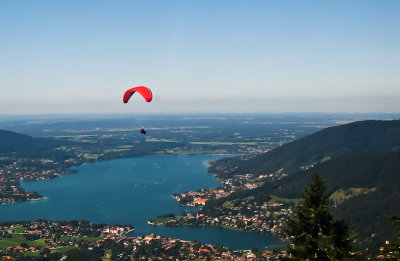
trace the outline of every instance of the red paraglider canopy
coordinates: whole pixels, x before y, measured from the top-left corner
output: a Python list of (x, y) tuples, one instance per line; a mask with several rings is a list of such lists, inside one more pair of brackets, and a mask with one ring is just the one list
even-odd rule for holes
[(126, 103), (127, 103), (132, 95), (136, 92), (140, 93), (147, 102), (150, 102), (152, 99), (152, 93), (150, 89), (144, 86), (139, 86), (130, 89), (126, 91), (123, 97), (123, 102)]

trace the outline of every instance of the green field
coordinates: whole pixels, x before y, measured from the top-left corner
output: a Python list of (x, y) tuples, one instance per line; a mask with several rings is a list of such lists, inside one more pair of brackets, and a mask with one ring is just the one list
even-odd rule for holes
[(282, 198), (272, 195), (271, 196), (271, 201), (279, 203), (293, 203), (297, 204), (301, 202), (302, 199), (300, 198), (292, 199), (286, 198)]
[(21, 226), (13, 228), (13, 232), (16, 233), (21, 233), (26, 231), (28, 229), (26, 227)]
[(0, 239), (0, 249), (5, 249), (9, 247), (13, 247), (20, 246), (22, 242), (23, 243), (27, 243), (29, 247), (32, 246), (36, 247), (43, 246), (41, 247), (49, 245), (46, 243), (45, 242), (46, 239), (41, 239), (33, 241), (26, 241), (25, 237), (22, 236), (17, 234), (13, 234), (11, 238), (4, 238)]
[(0, 157), (0, 160), (15, 160), (15, 158), (13, 157)]
[(70, 246), (66, 246), (64, 247), (60, 247), (53, 249), (52, 248), (52, 252), (65, 253), (73, 249), (75, 249), (78, 247)]
[(346, 200), (352, 197), (367, 193), (372, 192), (376, 190), (376, 188), (351, 188), (347, 189), (340, 189), (336, 191), (330, 196), (330, 200), (336, 205), (338, 205), (342, 203)]
[(105, 238), (99, 237), (63, 237), (59, 239), (61, 240), (59, 241), (67, 242), (72, 241), (72, 242), (76, 241), (74, 242), (89, 241), (95, 241), (102, 240)]
[(155, 219), (155, 224), (158, 225), (162, 225), (167, 222), (173, 220), (177, 221), (178, 222), (182, 222), (188, 219), (186, 218), (188, 217), (180, 216), (175, 216), (173, 217), (160, 217)]
[(234, 206), (234, 204), (236, 200), (234, 201), (227, 201), (223, 203), (222, 207), (228, 209), (232, 209)]
[(220, 142), (214, 141), (216, 142), (190, 142), (190, 144), (197, 145), (211, 145), (215, 146), (220, 145), (256, 145), (265, 144), (269, 144), (269, 142)]

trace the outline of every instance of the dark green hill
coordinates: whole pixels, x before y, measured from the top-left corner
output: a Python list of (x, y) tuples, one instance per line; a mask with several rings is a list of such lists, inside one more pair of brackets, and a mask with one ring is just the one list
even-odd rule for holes
[(277, 196), (285, 198), (299, 198), (299, 194), (308, 184), (310, 176), (312, 172), (318, 172), (323, 178), (327, 184), (328, 193), (333, 193), (339, 189), (360, 188), (366, 188), (370, 189), (385, 185), (400, 186), (400, 182), (394, 182), (400, 179), (400, 152), (383, 152), (377, 153), (358, 153), (340, 157), (320, 164), (306, 171), (298, 172), (282, 180), (279, 184), (280, 188), (271, 193)]
[[(71, 157), (65, 151), (57, 150), (58, 147), (68, 144), (66, 141), (57, 140), (52, 138), (38, 138), (32, 137), (28, 135), (16, 133), (11, 131), (4, 130), (0, 130), (0, 165), (7, 164), (16, 160), (17, 159), (31, 160), (45, 158), (62, 161)], [(73, 144), (70, 141), (69, 144)]]
[(314, 165), (330, 159), (354, 153), (371, 152), (400, 151), (400, 120), (382, 121), (368, 120), (327, 128), (318, 132), (274, 149), (271, 151), (246, 160), (230, 159), (224, 159), (217, 162), (215, 166), (220, 165), (224, 166), (231, 165), (228, 169), (231, 170), (230, 174), (259, 173), (264, 173), (275, 172), (281, 169), (287, 173), (293, 173), (299, 171), (300, 167)]
[(298, 199), (309, 183), (312, 172), (318, 172), (326, 182), (328, 191), (331, 195), (332, 211), (335, 216), (346, 220), (351, 226), (354, 232), (361, 243), (361, 247), (369, 247), (373, 252), (378, 250), (385, 240), (393, 240), (396, 236), (390, 225), (389, 215), (400, 215), (400, 120), (391, 121), (364, 121), (328, 128), (255, 157), (248, 160), (237, 158), (216, 162), (214, 169), (218, 166), (224, 166), (223, 170), (232, 170), (229, 174), (262, 173), (275, 172), (282, 168), (289, 175), (277, 182), (268, 182), (256, 189), (232, 194), (228, 198), (215, 201), (210, 201), (202, 211), (206, 213), (214, 213), (223, 205), (225, 201), (252, 196), (256, 199)]
[(34, 138), (28, 135), (16, 133), (11, 131), (4, 130), (0, 130), (0, 154), (4, 154), (16, 152), (21, 153), (30, 153), (53, 148), (58, 145), (53, 139), (45, 138)]

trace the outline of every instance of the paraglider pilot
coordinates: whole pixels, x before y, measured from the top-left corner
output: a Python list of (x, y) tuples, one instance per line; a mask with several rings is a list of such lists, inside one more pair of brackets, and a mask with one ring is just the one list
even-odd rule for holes
[[(144, 86), (138, 86), (128, 90), (124, 93), (123, 100), (124, 103), (127, 103), (133, 94), (136, 92), (140, 93), (147, 102), (151, 102), (153, 95), (152, 97), (152, 93), (150, 89)], [(140, 130), (140, 133), (144, 135), (146, 135), (146, 131), (143, 126)]]

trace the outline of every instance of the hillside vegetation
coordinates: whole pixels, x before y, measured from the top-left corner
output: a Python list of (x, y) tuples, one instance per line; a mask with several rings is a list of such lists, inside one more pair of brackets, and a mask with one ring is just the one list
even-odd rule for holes
[[(330, 159), (361, 152), (377, 152), (400, 151), (400, 120), (382, 121), (368, 120), (327, 128), (298, 140), (288, 143), (276, 148), (269, 152), (261, 154), (247, 160), (241, 160), (238, 158), (220, 160), (215, 164), (222, 166), (229, 166), (230, 174), (254, 173), (259, 174), (275, 172), (279, 171), (286, 173), (293, 173), (299, 171), (300, 167), (305, 167), (323, 162)], [(219, 173), (216, 169), (211, 169), (211, 172)]]
[[(69, 158), (71, 156), (66, 151), (58, 150), (57, 148), (68, 145), (69, 146), (73, 146), (74, 143), (68, 142), (62, 140), (58, 140), (53, 138), (35, 138), (28, 135), (16, 133), (11, 131), (4, 130), (0, 130), (0, 167), (5, 164), (8, 164), (18, 159), (29, 160), (35, 160), (39, 159), (46, 158), (54, 160), (63, 161)], [(36, 166), (37, 164), (31, 163)]]
[(34, 138), (28, 135), (16, 133), (11, 131), (4, 130), (0, 130), (0, 154), (8, 154), (15, 153), (22, 154), (27, 154), (35, 152), (36, 153), (45, 150), (53, 149), (58, 146), (60, 146), (60, 142), (56, 142), (54, 139), (46, 138)]
[(288, 176), (274, 182), (266, 182), (260, 187), (253, 190), (234, 193), (227, 198), (209, 202), (203, 210), (206, 214), (214, 213), (227, 201), (251, 196), (260, 200), (295, 200), (301, 198), (300, 194), (306, 188), (310, 181), (310, 177), (313, 172), (318, 172), (327, 183), (327, 191), (331, 196), (331, 202), (334, 216), (345, 219), (351, 226), (355, 235), (361, 242), (361, 246), (376, 249), (386, 240), (393, 240), (396, 236), (391, 230), (389, 216), (400, 214), (400, 120), (392, 121), (370, 121), (356, 122), (340, 126), (328, 128), (306, 137), (279, 147), (267, 153), (259, 155), (249, 160), (241, 160), (237, 158), (229, 160), (217, 161), (213, 166), (213, 170), (217, 169), (218, 164), (222, 164), (225, 170), (231, 169), (230, 175), (250, 173), (268, 173), (284, 168)]

